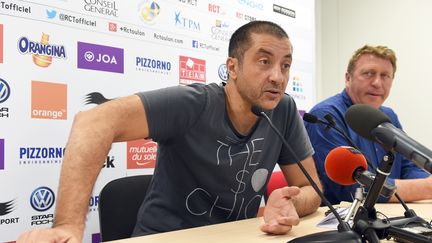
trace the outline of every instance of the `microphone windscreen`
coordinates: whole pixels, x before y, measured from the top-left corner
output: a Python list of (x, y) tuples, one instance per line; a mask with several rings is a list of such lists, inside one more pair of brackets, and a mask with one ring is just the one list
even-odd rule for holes
[(379, 110), (365, 104), (356, 104), (349, 107), (345, 113), (345, 119), (349, 126), (357, 133), (361, 136), (365, 138), (373, 141), (374, 139), (371, 134), (371, 131), (379, 125), (385, 122), (392, 123), (389, 117)]
[(336, 183), (343, 185), (351, 185), (357, 183), (353, 177), (354, 173), (357, 169), (366, 170), (368, 168), (366, 159), (362, 153), (358, 150), (352, 147), (346, 146), (337, 147), (330, 151), (325, 160), (325, 170), (329, 178)]
[(304, 113), (303, 118), (304, 121), (311, 123), (317, 123), (318, 121), (318, 117), (309, 113)]

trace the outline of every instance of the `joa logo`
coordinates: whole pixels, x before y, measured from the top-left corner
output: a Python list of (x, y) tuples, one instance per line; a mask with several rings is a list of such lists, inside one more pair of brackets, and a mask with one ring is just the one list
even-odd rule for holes
[(114, 47), (82, 42), (78, 42), (77, 65), (78, 68), (83, 69), (95, 70), (111, 72), (120, 73), (124, 73), (124, 51), (122, 48), (118, 48)]
[(53, 191), (49, 188), (44, 186), (38, 188), (33, 191), (30, 197), (30, 203), (33, 209), (40, 212), (46, 211), (51, 208), (54, 204), (55, 200), (55, 195)]

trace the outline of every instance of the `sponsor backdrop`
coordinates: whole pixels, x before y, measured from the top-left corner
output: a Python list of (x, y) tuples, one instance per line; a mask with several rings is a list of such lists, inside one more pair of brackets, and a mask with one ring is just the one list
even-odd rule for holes
[[(184, 85), (196, 82), (201, 83), (221, 82), (227, 79), (225, 63), (229, 38), (235, 29), (252, 20), (272, 20), (284, 27), (291, 37), (294, 48), (294, 61), (287, 92), (294, 97), (300, 110), (308, 110), (315, 101), (315, 57), (314, 0), (139, 0), (75, 0), (13, 1), (5, 0), (0, 2), (0, 230), (0, 242), (15, 241), (20, 233), (31, 228), (52, 226), (59, 174), (69, 130), (74, 116), (77, 112), (89, 109), (108, 100), (142, 91), (177, 85)], [(106, 159), (90, 200), (83, 242), (99, 242), (98, 212), (99, 192), (106, 183), (118, 177), (152, 173), (155, 163), (157, 144), (150, 140), (138, 140), (114, 144)]]

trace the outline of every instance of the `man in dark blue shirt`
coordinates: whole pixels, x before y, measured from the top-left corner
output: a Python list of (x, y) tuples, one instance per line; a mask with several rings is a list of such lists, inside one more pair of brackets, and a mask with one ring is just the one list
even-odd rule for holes
[[(391, 120), (394, 125), (401, 129), (401, 125), (396, 114), (390, 107), (381, 106), (389, 95), (396, 68), (396, 56), (392, 50), (384, 46), (370, 46), (366, 45), (355, 52), (350, 61), (345, 76), (345, 88), (342, 92), (319, 103), (311, 109), (310, 113), (321, 118), (328, 114), (334, 118), (336, 123), (354, 142), (364, 154), (373, 166), (372, 170), (377, 167), (385, 154), (384, 149), (379, 145), (363, 138), (350, 129), (344, 118), (345, 111), (353, 104), (367, 104), (384, 112)], [(324, 167), (325, 158), (330, 151), (338, 146), (349, 145), (345, 138), (334, 130), (326, 130), (324, 125), (308, 123), (306, 127), (315, 151), (314, 158), (324, 189), (325, 196), (333, 205), (344, 201), (353, 201), (355, 190), (360, 185), (343, 186), (331, 181), (326, 174)], [(396, 153), (391, 173), (388, 178), (388, 183), (396, 185), (398, 194), (406, 201), (413, 201), (432, 198), (432, 177), (427, 173), (408, 160)], [(389, 201), (397, 201), (394, 195)], [(381, 202), (389, 200), (380, 197)]]

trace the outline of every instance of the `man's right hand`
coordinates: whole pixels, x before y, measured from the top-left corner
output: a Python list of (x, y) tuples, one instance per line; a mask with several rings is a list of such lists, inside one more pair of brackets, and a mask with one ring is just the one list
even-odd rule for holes
[(44, 228), (34, 229), (21, 234), (16, 243), (74, 243), (81, 243), (80, 237), (76, 237), (70, 228), (59, 226), (54, 228)]

